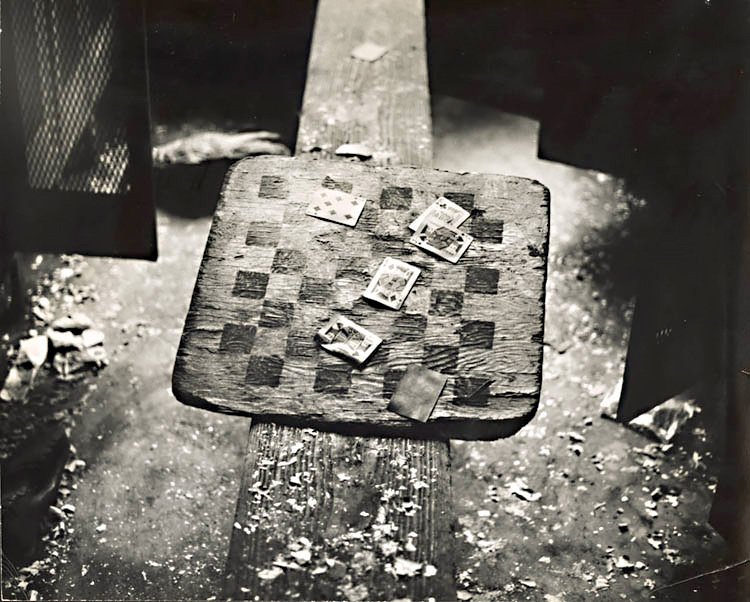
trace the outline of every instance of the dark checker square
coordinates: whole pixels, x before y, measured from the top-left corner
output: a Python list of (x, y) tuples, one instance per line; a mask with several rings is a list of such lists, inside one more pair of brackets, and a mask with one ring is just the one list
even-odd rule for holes
[(458, 360), (458, 349), (456, 346), (444, 345), (425, 345), (423, 360), (425, 366), (439, 372), (455, 371)]
[(366, 202), (357, 224), (357, 228), (369, 232), (375, 231), (378, 225), (380, 212), (377, 206), (374, 202)]
[(471, 222), (471, 235), (479, 241), (484, 242), (499, 244), (503, 243), (503, 234), (504, 222), (501, 220), (489, 220), (480, 216), (475, 216)]
[(470, 193), (458, 192), (446, 192), (443, 196), (449, 200), (455, 203), (460, 206), (467, 211), (471, 212), (474, 206), (474, 201), (475, 195)]
[(271, 271), (274, 273), (279, 273), (286, 274), (298, 272), (304, 269), (306, 263), (306, 259), (305, 255), (302, 251), (294, 249), (277, 249), (274, 256)]
[(331, 295), (332, 284), (329, 280), (306, 277), (303, 277), (299, 297), (300, 300), (306, 302), (320, 304), (326, 303), (329, 299)]
[(265, 295), (268, 282), (269, 274), (265, 273), (249, 272), (240, 270), (238, 271), (232, 295), (252, 299), (262, 299)]
[(384, 399), (389, 399), (394, 393), (400, 381), (405, 373), (405, 369), (390, 369), (384, 374), (383, 387), (383, 395)]
[(261, 179), (258, 195), (260, 198), (283, 199), (287, 198), (288, 190), (285, 180), (281, 176), (267, 175), (263, 175)]
[(227, 323), (223, 328), (219, 349), (221, 352), (236, 353), (250, 353), (252, 349), (255, 337), (256, 327)]
[(497, 294), (497, 288), (499, 275), (499, 271), (491, 268), (469, 267), (466, 274), (465, 286), (464, 288), (466, 292), (490, 294)]
[(274, 300), (267, 300), (263, 302), (263, 307), (259, 322), (259, 326), (269, 328), (281, 328), (289, 326), (292, 320), (294, 313), (294, 307), (293, 303)]
[(380, 207), (383, 209), (410, 209), (412, 202), (412, 189), (407, 187), (387, 187), (382, 190), (380, 201)]
[(321, 184), (325, 188), (333, 190), (337, 190), (348, 193), (352, 193), (353, 186), (351, 183), (343, 181), (337, 181), (333, 179), (329, 176), (326, 176)]
[(280, 238), (280, 224), (270, 224), (267, 222), (257, 222), (251, 222), (246, 238), (245, 244), (257, 246), (275, 246), (278, 242)]
[(495, 326), (494, 322), (486, 321), (468, 321), (462, 323), (460, 334), (460, 343), (461, 347), (470, 347), (488, 349), (492, 350)]
[(309, 359), (313, 359), (317, 357), (320, 349), (314, 339), (313, 335), (308, 331), (296, 331), (289, 334), (286, 341), (286, 357), (292, 358), (292, 357)]
[(343, 363), (336, 365), (322, 365), (318, 366), (314, 386), (314, 391), (323, 393), (338, 394), (347, 394), (351, 385), (351, 378), (352, 366), (348, 364)]
[(446, 316), (451, 315), (460, 314), (463, 304), (463, 293), (458, 291), (436, 289), (431, 291), (430, 307), (429, 312), (432, 315)]
[(372, 258), (366, 257), (353, 257), (347, 259), (345, 264), (337, 269), (335, 276), (335, 280), (344, 279), (349, 279), (369, 281), (371, 277), (369, 273), (369, 264)]
[(419, 314), (399, 314), (394, 321), (393, 332), (391, 339), (393, 343), (404, 342), (418, 342), (423, 340), (427, 324), (427, 317)]
[(455, 404), (478, 407), (486, 407), (488, 403), (490, 388), (489, 386), (483, 388), (473, 399), (468, 399), (480, 386), (487, 382), (487, 379), (479, 377), (457, 377), (454, 382)]
[(253, 385), (278, 387), (284, 363), (281, 357), (275, 356), (251, 356), (246, 372), (245, 383), (249, 385)]

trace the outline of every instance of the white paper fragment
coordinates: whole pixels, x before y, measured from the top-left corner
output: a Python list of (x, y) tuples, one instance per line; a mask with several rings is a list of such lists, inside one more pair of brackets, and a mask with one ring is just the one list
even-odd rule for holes
[(354, 58), (364, 61), (373, 62), (379, 59), (387, 52), (387, 48), (371, 42), (366, 42), (361, 44), (352, 50), (351, 55)]
[(335, 154), (341, 156), (354, 156), (364, 160), (369, 159), (373, 156), (372, 150), (366, 145), (359, 143), (348, 143), (339, 146), (335, 151)]

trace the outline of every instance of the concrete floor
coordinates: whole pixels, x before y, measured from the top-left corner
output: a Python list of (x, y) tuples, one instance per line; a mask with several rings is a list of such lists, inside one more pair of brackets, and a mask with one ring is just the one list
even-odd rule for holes
[[(621, 183), (605, 175), (536, 160), (536, 122), (447, 98), (438, 98), (433, 106), (436, 168), (532, 176), (551, 188), (552, 208), (543, 397), (536, 418), (513, 438), (492, 443), (458, 442), (452, 445), (454, 494), (458, 526), (458, 578), (464, 599), (563, 602), (582, 600), (648, 599), (650, 589), (719, 565), (727, 550), (706, 522), (716, 478), (705, 411), (685, 427), (672, 448), (661, 448), (641, 435), (600, 417), (598, 404), (622, 374), (634, 274), (627, 271), (627, 227), (632, 214), (642, 205), (624, 193)], [(193, 409), (180, 405), (170, 393), (171, 370), (211, 218), (187, 219), (161, 212), (158, 217), (160, 257), (157, 263), (84, 258), (79, 283), (94, 285), (100, 298), (81, 307), (105, 333), (110, 366), (68, 390), (80, 406), (70, 438), (87, 467), (75, 477), (77, 487), (66, 500), (77, 508), (68, 525), (71, 529), (29, 584), (44, 599), (78, 600), (95, 599), (210, 599), (219, 594), (237, 494), (240, 460), (248, 429), (246, 420)], [(699, 599), (692, 585), (659, 593), (654, 599)], [(527, 501), (512, 492), (511, 485), (518, 478), (525, 480)]]

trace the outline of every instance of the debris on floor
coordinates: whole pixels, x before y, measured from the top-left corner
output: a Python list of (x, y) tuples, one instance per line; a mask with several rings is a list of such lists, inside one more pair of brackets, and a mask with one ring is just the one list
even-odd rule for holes
[[(695, 403), (695, 398), (689, 392), (674, 397), (633, 419), (627, 423), (628, 427), (664, 443), (671, 441), (680, 430), (700, 409)], [(620, 380), (605, 397), (601, 404), (602, 416), (616, 421), (617, 412), (622, 386), (622, 380)]]

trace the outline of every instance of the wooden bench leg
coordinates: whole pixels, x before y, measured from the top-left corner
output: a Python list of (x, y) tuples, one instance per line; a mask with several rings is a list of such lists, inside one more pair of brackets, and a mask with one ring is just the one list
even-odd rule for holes
[(228, 559), (223, 595), (225, 599), (384, 599), (455, 599), (453, 540), (454, 532), (450, 487), (450, 459), (448, 442), (386, 438), (353, 437), (266, 423), (254, 423), (250, 430)]

